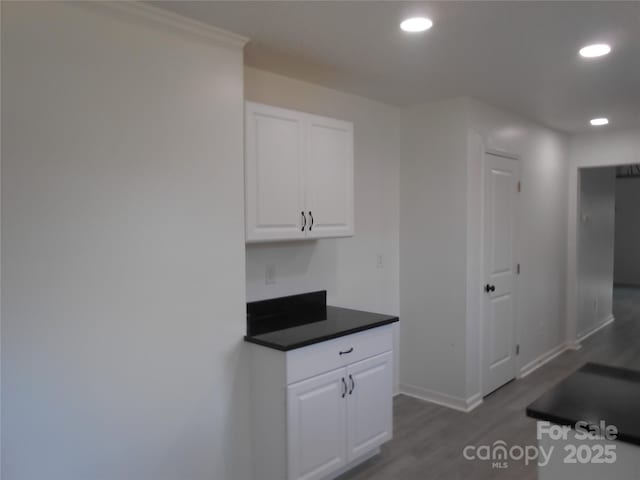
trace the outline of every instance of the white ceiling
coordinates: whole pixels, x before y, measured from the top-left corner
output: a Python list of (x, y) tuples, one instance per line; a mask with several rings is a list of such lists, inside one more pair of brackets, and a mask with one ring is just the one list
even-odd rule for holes
[[(306, 1), (284, 2), (265, 1), (251, 2), (161, 1), (153, 4), (201, 21), (252, 38), (245, 51), (245, 61), (248, 65), (401, 106), (456, 96), (470, 96), (524, 115), (556, 129), (572, 132), (588, 130), (590, 117), (605, 116), (611, 118), (609, 128), (640, 127), (640, 1), (622, 2), (494, 2)], [(426, 15), (434, 20), (434, 28), (422, 34), (406, 34), (399, 29), (400, 20), (411, 15)], [(584, 60), (577, 55), (582, 45), (606, 41), (612, 46), (612, 53), (599, 59)]]

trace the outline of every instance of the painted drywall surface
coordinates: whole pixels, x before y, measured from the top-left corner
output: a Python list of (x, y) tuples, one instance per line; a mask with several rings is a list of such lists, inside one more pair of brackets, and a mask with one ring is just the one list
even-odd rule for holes
[(485, 283), (481, 269), (482, 159), (486, 148), (502, 151), (520, 157), (522, 190), (520, 198), (516, 256), (521, 266), (521, 274), (517, 280), (516, 334), (520, 349), (518, 364), (520, 368), (562, 345), (565, 341), (566, 215), (566, 186), (568, 146), (566, 136), (535, 124), (521, 117), (469, 98), (468, 103), (469, 170), (468, 237), (469, 250), (467, 296), (468, 305), (467, 394), (471, 396), (479, 392), (481, 360), (479, 341), (480, 335), (482, 295), (481, 286)]
[(629, 179), (621, 178), (616, 181), (615, 243), (614, 280), (616, 284), (640, 286), (640, 179)]
[(571, 162), (574, 167), (588, 167), (611, 166), (636, 163), (640, 163), (640, 129), (616, 131), (607, 131), (606, 129), (598, 132), (573, 135), (570, 139), (570, 150)]
[(607, 168), (588, 168), (580, 170), (580, 186), (578, 240), (578, 310), (577, 327), (578, 337), (586, 334), (599, 324), (607, 320), (612, 314), (613, 288), (615, 216), (615, 167)]
[(462, 98), (403, 109), (402, 124), (400, 193), (400, 301), (402, 320), (400, 350), (400, 388), (421, 392), (426, 396), (439, 395), (460, 399), (465, 397), (465, 343), (466, 209), (466, 104)]
[(9, 480), (55, 479), (246, 480), (251, 476), (248, 414), (249, 384), (242, 355), (245, 309), (242, 142), (242, 54), (239, 48), (219, 47), (203, 39), (95, 6), (55, 3), (3, 2), (2, 9), (2, 322), (2, 475)]
[[(399, 314), (399, 242), (398, 238), (399, 222), (399, 109), (356, 96), (248, 67), (245, 70), (245, 96), (247, 100), (347, 120), (354, 123), (355, 237), (313, 241), (283, 242), (246, 245), (247, 299), (255, 300), (324, 289), (328, 291), (328, 302), (333, 305), (391, 314)], [(267, 267), (274, 268), (275, 283), (266, 285), (265, 279)], [(378, 256), (382, 256), (382, 266), (378, 267)]]
[(578, 336), (577, 320), (578, 314), (578, 257), (577, 253), (579, 188), (578, 187), (579, 169), (585, 167), (611, 166), (629, 164), (640, 163), (640, 129), (612, 131), (605, 129), (591, 133), (574, 135), (569, 140), (568, 206), (567, 273), (567, 338), (573, 346), (577, 346), (576, 340)]
[[(1, 436), (2, 428), (2, 396), (1, 392), (2, 364), (2, 301), (2, 290), (1, 286), (2, 280), (1, 281), (2, 275), (0, 274), (0, 480), (2, 479), (2, 434)], [(2, 115), (0, 114), (0, 213), (1, 211), (2, 199), (1, 184), (2, 158), (2, 129), (1, 127), (2, 123), (1, 119)], [(1, 65), (2, 37), (2, 8), (0, 3), (0, 92), (2, 88), (2, 69)], [(1, 220), (0, 223), (0, 252), (1, 252), (2, 239), (1, 230), (2, 232)], [(2, 257), (0, 253), (0, 272), (2, 269)], [(1, 113), (1, 99), (2, 95), (0, 94), (0, 111)]]
[(523, 187), (520, 207), (517, 257), (522, 266), (522, 274), (518, 280), (517, 329), (521, 350), (519, 361), (521, 367), (563, 344), (565, 338), (564, 301), (566, 250), (566, 197), (567, 141), (565, 136), (531, 123), (520, 117), (471, 99), (456, 99), (403, 110), (401, 188), (401, 309), (403, 320), (401, 335), (401, 386), (410, 385), (438, 397), (469, 402), (481, 393), (481, 338), (483, 273), (481, 269), (482, 161), (487, 148), (511, 153), (521, 158)]

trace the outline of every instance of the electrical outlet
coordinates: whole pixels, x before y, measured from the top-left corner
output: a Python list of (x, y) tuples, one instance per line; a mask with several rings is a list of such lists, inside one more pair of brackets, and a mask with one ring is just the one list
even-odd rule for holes
[(267, 266), (265, 273), (265, 284), (269, 285), (274, 284), (276, 283), (275, 274), (275, 267), (273, 266)]
[(377, 256), (377, 260), (376, 267), (380, 269), (384, 267), (383, 260), (383, 256), (382, 254), (378, 254)]

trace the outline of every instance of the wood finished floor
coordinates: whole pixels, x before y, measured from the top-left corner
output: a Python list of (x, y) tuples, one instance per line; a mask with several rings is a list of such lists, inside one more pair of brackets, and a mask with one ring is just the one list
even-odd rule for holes
[(616, 288), (614, 294), (614, 314), (617, 320), (586, 340), (581, 350), (566, 352), (523, 379), (512, 382), (485, 398), (484, 403), (473, 411), (467, 414), (402, 395), (394, 398), (394, 438), (382, 448), (381, 454), (342, 476), (338, 480), (412, 480), (503, 479), (536, 480), (536, 465), (525, 466), (523, 462), (509, 462), (509, 469), (493, 470), (490, 463), (478, 461), (467, 461), (461, 453), (466, 445), (492, 444), (495, 440), (504, 440), (510, 445), (536, 445), (535, 421), (526, 417), (525, 408), (554, 385), (589, 361), (640, 370), (640, 289)]

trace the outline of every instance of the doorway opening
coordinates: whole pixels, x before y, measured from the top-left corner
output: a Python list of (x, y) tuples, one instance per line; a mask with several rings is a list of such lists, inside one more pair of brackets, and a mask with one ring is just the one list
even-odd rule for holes
[(580, 168), (578, 174), (577, 264), (576, 341), (581, 342), (614, 321), (614, 296), (616, 291), (625, 288), (640, 288), (640, 173), (640, 166), (625, 166)]

